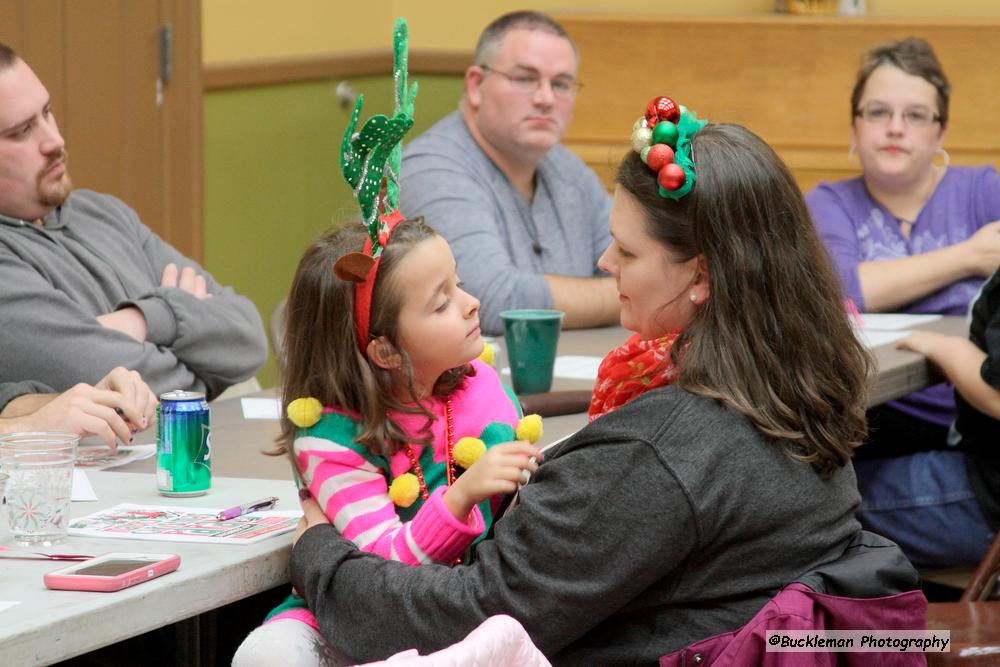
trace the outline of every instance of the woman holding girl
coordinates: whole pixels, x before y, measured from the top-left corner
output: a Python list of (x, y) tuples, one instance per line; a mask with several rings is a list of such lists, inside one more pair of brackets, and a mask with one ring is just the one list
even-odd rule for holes
[[(410, 568), (363, 553), (341, 535), (313, 500), (304, 501), (305, 518), (292, 553), (292, 581), (314, 611), (325, 639), (354, 660), (379, 659), (403, 649), (433, 650), (461, 639), (488, 616), (504, 613), (517, 618), (553, 663), (578, 664), (651, 662), (698, 639), (738, 629), (784, 586), (812, 568), (840, 557), (860, 528), (852, 515), (859, 501), (849, 455), (865, 434), (864, 409), (870, 358), (850, 329), (834, 274), (791, 175), (770, 147), (744, 128), (730, 125), (706, 125), (683, 113), (669, 156), (681, 169), (659, 174), (649, 166), (665, 156), (642, 131), (620, 167), (610, 223), (613, 240), (600, 263), (618, 282), (623, 324), (637, 334), (602, 365), (594, 413), (607, 412), (548, 455), (531, 482), (520, 491), (519, 504), (496, 525), (493, 536), (476, 544), (475, 561), (466, 566)], [(653, 127), (652, 141), (671, 138)], [(639, 119), (636, 129), (649, 130), (650, 119)]]

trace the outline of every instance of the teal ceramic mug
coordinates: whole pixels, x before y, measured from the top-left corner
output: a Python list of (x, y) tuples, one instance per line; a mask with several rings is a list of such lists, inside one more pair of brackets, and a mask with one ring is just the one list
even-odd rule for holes
[(500, 316), (503, 321), (508, 363), (511, 370), (511, 380), (515, 393), (522, 395), (546, 392), (551, 389), (556, 351), (564, 313), (557, 310), (535, 309), (520, 309), (500, 312)]

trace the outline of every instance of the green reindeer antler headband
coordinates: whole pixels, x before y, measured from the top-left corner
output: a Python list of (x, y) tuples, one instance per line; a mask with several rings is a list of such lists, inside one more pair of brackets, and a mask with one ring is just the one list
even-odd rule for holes
[(414, 102), (417, 92), (417, 84), (408, 87), (408, 29), (405, 19), (399, 17), (393, 30), (394, 60), (393, 72), (395, 99), (395, 109), (392, 119), (378, 113), (367, 120), (359, 133), (356, 129), (363, 102), (363, 96), (359, 96), (341, 144), (341, 171), (359, 204), (368, 235), (362, 251), (349, 253), (336, 261), (332, 270), (341, 279), (355, 282), (355, 323), (360, 351), (365, 355), (368, 342), (372, 292), (380, 255), (393, 229), (404, 217), (398, 210), (400, 168), (402, 152), (401, 140), (413, 125)]

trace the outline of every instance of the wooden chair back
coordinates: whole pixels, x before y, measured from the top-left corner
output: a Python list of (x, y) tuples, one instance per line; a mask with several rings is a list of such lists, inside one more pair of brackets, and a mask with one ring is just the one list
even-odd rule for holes
[(998, 533), (987, 553), (974, 572), (958, 603), (929, 603), (927, 613), (927, 625), (929, 630), (950, 630), (951, 648), (950, 653), (928, 654), (928, 665), (934, 666), (953, 665), (1000, 665), (1000, 600), (997, 593), (997, 577), (1000, 570), (1000, 533)]

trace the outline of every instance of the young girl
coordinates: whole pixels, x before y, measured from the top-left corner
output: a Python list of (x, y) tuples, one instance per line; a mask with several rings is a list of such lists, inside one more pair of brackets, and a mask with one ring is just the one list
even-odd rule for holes
[[(449, 245), (419, 218), (396, 224), (382, 252), (371, 296), (369, 332), (359, 340), (354, 284), (334, 276), (333, 263), (363, 246), (366, 233), (361, 225), (350, 225), (323, 236), (307, 251), (300, 263), (287, 301), (283, 393), (287, 419), (283, 421), (279, 450), (289, 454), (306, 490), (319, 502), (331, 522), (361, 549), (412, 565), (455, 562), (466, 548), (488, 531), (495, 508), (489, 500), (515, 490), (524, 475), (537, 469), (538, 449), (526, 442), (514, 441), (520, 409), (490, 366), (477, 359), (484, 348), (478, 321), (479, 301), (461, 289)], [(303, 599), (293, 595), (269, 616), (268, 622), (246, 638), (233, 664), (335, 664)], [(537, 417), (524, 419), (516, 437), (536, 439)], [(479, 438), (488, 447), (474, 463), (476, 445)]]

